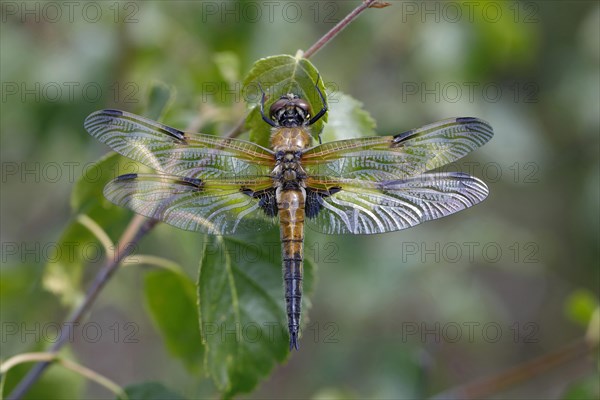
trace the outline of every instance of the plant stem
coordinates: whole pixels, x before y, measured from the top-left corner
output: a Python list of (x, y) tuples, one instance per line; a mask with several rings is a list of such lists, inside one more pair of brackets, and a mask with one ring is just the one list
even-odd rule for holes
[(61, 364), (63, 367), (76, 373), (103, 386), (112, 392), (116, 394), (118, 398), (126, 398), (126, 395), (122, 388), (111, 380), (77, 363), (64, 358), (59, 357), (57, 353), (41, 352), (37, 352), (33, 353), (24, 353), (10, 358), (0, 366), (0, 374), (4, 374), (13, 367), (21, 363), (32, 362), (55, 362)]
[(348, 25), (361, 13), (368, 8), (381, 8), (390, 4), (376, 0), (363, 0), (362, 4), (357, 7), (323, 36), (307, 50), (304, 53), (304, 58), (309, 58), (321, 49), (326, 44), (330, 41), (342, 30)]
[(496, 375), (478, 380), (443, 392), (432, 397), (432, 399), (465, 399), (463, 400), (488, 398), (512, 386), (525, 381), (550, 369), (575, 359), (583, 357), (597, 348), (597, 343), (592, 343), (588, 340), (583, 338), (569, 344), (559, 349), (501, 372)]
[[(303, 54), (304, 58), (308, 59), (318, 51), (326, 44), (330, 41), (342, 30), (354, 20), (362, 12), (368, 8), (382, 8), (391, 4), (378, 0), (363, 0), (362, 3), (324, 35), (307, 50)], [(243, 130), (247, 116), (244, 116), (226, 136), (229, 138), (235, 138), (245, 131)]]
[[(116, 252), (113, 257), (107, 258), (105, 265), (96, 276), (87, 292), (82, 304), (72, 312), (65, 324), (67, 328), (62, 330), (59, 338), (50, 349), (50, 353), (57, 353), (71, 336), (74, 325), (79, 322), (92, 305), (101, 290), (116, 270), (123, 259), (130, 254), (135, 244), (149, 231), (156, 225), (157, 220), (148, 220), (144, 217), (136, 215), (131, 221), (120, 239)], [(356, 18), (362, 12), (368, 8), (383, 8), (390, 4), (378, 0), (363, 0), (361, 4), (356, 8), (316, 42), (303, 54), (304, 58), (308, 59), (318, 51)], [(51, 362), (46, 361), (36, 364), (20, 382), (9, 396), (9, 400), (19, 400), (39, 378)], [(230, 139), (240, 135), (243, 131), (246, 117), (243, 117), (227, 135)]]
[[(131, 254), (138, 241), (155, 226), (158, 221), (154, 220), (149, 220), (141, 215), (135, 215), (132, 219), (119, 240), (114, 256), (106, 259), (104, 266), (100, 270), (89, 288), (83, 301), (70, 315), (64, 324), (65, 328), (61, 330), (61, 334), (58, 340), (54, 343), (49, 351), (51, 353), (57, 353), (73, 334), (72, 329), (82, 318), (89, 309), (102, 289), (117, 269), (121, 261), (127, 256)], [(20, 382), (9, 396), (9, 400), (19, 400), (39, 378), (51, 362), (47, 361), (36, 364)]]
[(234, 138), (240, 135), (243, 131), (247, 117), (247, 115), (244, 115), (238, 122), (235, 126), (226, 136), (228, 138)]

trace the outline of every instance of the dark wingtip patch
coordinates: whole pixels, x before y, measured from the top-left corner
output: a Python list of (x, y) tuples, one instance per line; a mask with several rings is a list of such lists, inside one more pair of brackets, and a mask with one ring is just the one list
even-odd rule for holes
[(93, 131), (90, 131), (90, 129), (93, 129), (93, 125), (98, 122), (98, 118), (101, 117), (103, 122), (106, 118), (120, 117), (124, 114), (122, 111), (114, 109), (105, 109), (103, 110), (99, 110), (94, 112), (90, 114), (85, 118), (83, 126), (87, 130), (93, 135), (94, 135)]
[(471, 123), (478, 124), (485, 126), (487, 129), (491, 131), (492, 129), (491, 125), (488, 122), (478, 118), (472, 117), (459, 117), (455, 119), (458, 123), (469, 124)]
[(123, 111), (115, 109), (106, 109), (101, 111), (97, 112), (99, 113), (106, 114), (113, 116), (122, 116), (124, 115)]
[(460, 117), (456, 118), (456, 121), (460, 123), (481, 122), (480, 121), (480, 120), (476, 118), (472, 117)]
[(485, 138), (484, 143), (491, 139), (493, 135), (493, 129), (491, 125), (487, 122), (478, 118), (472, 117), (460, 117), (455, 119), (457, 122), (466, 125), (468, 129), (471, 129), (476, 131)]
[(127, 181), (137, 179), (138, 175), (137, 173), (130, 173), (132, 174), (127, 174), (121, 175), (116, 178), (116, 181)]

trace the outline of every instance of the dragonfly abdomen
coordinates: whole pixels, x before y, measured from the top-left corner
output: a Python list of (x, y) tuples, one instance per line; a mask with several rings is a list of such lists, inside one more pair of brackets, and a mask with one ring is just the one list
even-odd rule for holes
[(282, 190), (278, 198), (278, 207), (281, 233), (283, 266), (283, 274), (285, 285), (285, 292), (286, 306), (290, 339), (290, 350), (294, 348), (298, 349), (298, 339), (301, 314), (303, 259), (303, 245), (304, 237), (303, 233), (305, 212), (304, 206), (305, 198), (305, 192), (302, 188), (292, 190)]

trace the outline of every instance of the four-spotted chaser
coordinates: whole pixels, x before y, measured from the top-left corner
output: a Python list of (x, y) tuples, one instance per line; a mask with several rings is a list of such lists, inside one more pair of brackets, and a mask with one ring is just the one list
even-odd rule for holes
[(282, 250), (290, 349), (298, 347), (301, 307), (304, 227), (328, 234), (372, 234), (397, 231), (471, 207), (486, 198), (489, 190), (481, 180), (463, 173), (424, 173), (456, 160), (489, 141), (493, 134), (491, 126), (478, 118), (453, 118), (395, 135), (342, 140), (312, 146), (310, 127), (328, 111), (324, 96), (316, 85), (323, 107), (313, 117), (309, 103), (294, 94), (288, 94), (274, 101), (267, 116), (264, 111), (265, 95), (263, 91), (260, 110), (263, 120), (272, 127), (269, 149), (244, 140), (188, 133), (124, 111), (104, 110), (92, 113), (85, 121), (85, 128), (90, 134), (121, 154), (156, 170), (158, 174), (129, 174), (120, 176), (107, 184), (103, 194), (115, 204), (183, 229), (217, 235), (227, 235), (270, 228), (279, 223)]

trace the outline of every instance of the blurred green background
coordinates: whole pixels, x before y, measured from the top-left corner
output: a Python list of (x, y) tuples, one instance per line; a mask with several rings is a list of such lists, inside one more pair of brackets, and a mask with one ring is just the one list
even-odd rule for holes
[[(600, 5), (592, 1), (512, 2), (393, 2), (390, 8), (368, 11), (311, 59), (326, 83), (331, 103), (339, 90), (361, 101), (377, 122), (377, 133), (394, 134), (448, 117), (475, 116), (489, 121), (496, 131), (492, 141), (453, 167), (486, 180), (491, 194), (484, 203), (466, 211), (401, 232), (372, 236), (338, 237), (308, 234), (306, 252), (318, 261), (317, 282), (300, 351), (262, 383), (248, 398), (417, 398), (435, 394), (547, 354), (583, 336), (599, 295), (599, 205)], [(1, 285), (2, 358), (46, 347), (34, 334), (22, 336), (23, 331), (63, 320), (68, 310), (42, 286), (42, 273), (50, 252), (70, 218), (69, 195), (74, 182), (109, 148), (89, 137), (81, 125), (89, 112), (109, 107), (142, 113), (150, 83), (161, 80), (178, 92), (163, 121), (178, 128), (192, 126), (206, 133), (225, 134), (247, 110), (240, 82), (257, 58), (305, 50), (359, 3), (355, 1), (225, 2), (6, 2), (1, 3), (0, 45), (2, 190), (1, 195), (2, 274)], [(157, 379), (190, 398), (216, 396), (211, 381), (187, 373), (178, 360), (171, 358), (146, 312), (141, 289), (145, 269), (133, 267), (120, 270), (97, 300), (88, 319), (106, 332), (98, 342), (77, 338), (68, 348), (78, 361), (123, 385)], [(597, 374), (597, 359), (582, 357), (497, 394), (501, 398), (559, 398), (599, 392), (585, 380)], [(162, 224), (140, 243), (141, 251), (177, 260), (193, 278), (197, 275), (200, 237)], [(106, 390), (53, 367), (43, 380), (55, 388), (46, 397), (113, 398)], [(100, 265), (96, 247), (75, 246), (93, 260), (84, 274), (89, 280)], [(133, 322), (137, 344), (122, 339), (129, 332)]]

